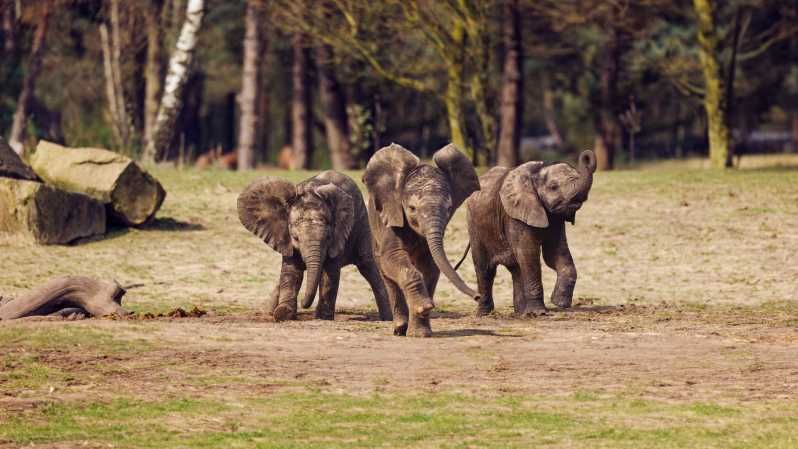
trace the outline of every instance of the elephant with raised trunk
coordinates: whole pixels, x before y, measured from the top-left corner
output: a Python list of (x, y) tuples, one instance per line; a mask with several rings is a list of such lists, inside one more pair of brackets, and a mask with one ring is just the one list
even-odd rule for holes
[(283, 256), (279, 281), (266, 305), (276, 321), (296, 319), (297, 299), (305, 270), (308, 274), (302, 306), (306, 309), (313, 304), (316, 293), (320, 289), (319, 302), (316, 311), (316, 318), (333, 320), (341, 268), (353, 263), (369, 283), (374, 293), (381, 321), (393, 319), (386, 292), (373, 255), (372, 239), (363, 198), (355, 182), (343, 174), (333, 171), (325, 171), (296, 185), (281, 179), (269, 177), (254, 181), (238, 196), (238, 212), (241, 223), (250, 231)]
[(577, 274), (566, 238), (565, 221), (575, 223), (575, 214), (588, 198), (596, 165), (596, 159), (592, 150), (581, 152), (577, 168), (565, 162), (547, 163), (535, 161), (525, 163), (514, 169), (494, 167), (480, 177), (481, 190), (467, 200), (467, 211), (470, 243), (480, 296), (476, 315), (486, 315), (494, 309), (492, 291), (497, 265), (503, 265), (511, 272), (513, 283), (513, 303), (516, 314), (534, 316), (545, 312), (541, 274), (541, 252), (546, 265), (556, 271), (557, 279), (551, 298), (552, 303), (561, 308), (570, 307)]
[(393, 310), (394, 320), (394, 334), (423, 337), (431, 336), (429, 314), (434, 307), (433, 296), (441, 271), (460, 291), (477, 300), (478, 294), (466, 285), (447, 260), (443, 245), (444, 230), (456, 209), (479, 187), (477, 175), (470, 161), (452, 143), (436, 152), (433, 157), (434, 165), (422, 164), (417, 156), (395, 143), (378, 150), (369, 161), (363, 177), (369, 193), (368, 209), (369, 221), (374, 239), (375, 253)]

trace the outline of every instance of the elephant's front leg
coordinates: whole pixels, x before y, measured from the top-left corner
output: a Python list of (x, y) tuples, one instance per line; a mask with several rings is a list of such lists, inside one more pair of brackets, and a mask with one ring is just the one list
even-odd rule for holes
[(552, 303), (561, 308), (567, 308), (571, 306), (575, 284), (577, 279), (577, 272), (567, 242), (564, 222), (560, 221), (557, 223), (552, 223), (548, 233), (543, 242), (543, 255), (545, 262), (548, 266), (556, 271), (557, 275), (556, 284), (552, 292), (551, 299)]
[(274, 320), (277, 321), (291, 320), (296, 319), (297, 309), (297, 298), (302, 282), (304, 271), (304, 266), (297, 255), (290, 257), (284, 257), (282, 265), (279, 283), (279, 292), (278, 301), (273, 313)]
[(543, 299), (543, 287), (541, 278), (540, 245), (536, 239), (524, 238), (519, 241), (519, 245), (514, 249), (516, 260), (518, 265), (516, 269), (511, 271), (514, 279), (514, 291), (520, 288), (520, 292), (514, 292), (514, 307), (517, 314), (524, 316), (536, 316), (546, 313), (546, 308)]
[(414, 266), (407, 252), (403, 249), (398, 248), (383, 255), (381, 262), (381, 267), (386, 277), (400, 288), (403, 295), (406, 300), (409, 313), (409, 322), (407, 330), (407, 336), (428, 337), (432, 334), (428, 318), (430, 312), (435, 306), (428, 292), (424, 277), (420, 271)]
[(330, 320), (334, 319), (336, 301), (340, 278), (340, 266), (333, 266), (325, 267), (320, 284), (320, 289), (319, 302), (315, 313), (316, 319)]
[(383, 280), (393, 312), (393, 334), (399, 336), (404, 336), (407, 332), (409, 315), (406, 301), (398, 285), (391, 280), (384, 276), (383, 275)]

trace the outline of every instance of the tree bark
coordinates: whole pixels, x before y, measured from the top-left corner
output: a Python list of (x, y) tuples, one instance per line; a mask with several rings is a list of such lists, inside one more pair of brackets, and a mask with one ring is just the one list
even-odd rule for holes
[(556, 121), (555, 100), (553, 89), (552, 91), (550, 78), (548, 74), (544, 73), (541, 80), (542, 88), (543, 117), (547, 130), (555, 140), (557, 146), (562, 147), (564, 140)]
[(612, 170), (614, 166), (614, 158), (621, 141), (621, 127), (615, 109), (622, 51), (620, 31), (616, 28), (612, 28), (609, 33), (610, 35), (603, 54), (600, 70), (600, 86), (598, 112), (596, 119), (596, 128), (597, 132), (594, 149), (597, 157), (597, 166), (599, 170)]
[(693, 0), (693, 4), (698, 26), (699, 59), (701, 63), (705, 86), (704, 105), (707, 119), (709, 142), (709, 154), (712, 165), (718, 168), (731, 167), (730, 136), (727, 111), (728, 100), (718, 55), (718, 37), (714, 21), (712, 0)]
[(175, 49), (171, 55), (163, 93), (151, 138), (147, 143), (143, 157), (147, 162), (156, 162), (162, 160), (167, 151), (175, 132), (174, 126), (176, 122), (183, 103), (183, 96), (193, 62), (199, 33), (204, 13), (204, 0), (189, 0), (186, 9), (186, 16)]
[(106, 91), (108, 99), (110, 116), (115, 139), (117, 144), (120, 148), (126, 149), (130, 148), (133, 132), (132, 122), (128, 116), (121, 71), (121, 44), (119, 0), (111, 0), (110, 11), (111, 33), (105, 23), (100, 24), (100, 33), (103, 57)]
[(162, 32), (161, 16), (163, 12), (163, 0), (148, 0), (145, 10), (145, 21), (147, 37), (147, 47), (145, 69), (144, 127), (144, 135), (145, 145), (151, 140), (159, 107), (159, 97), (162, 87), (161, 77), (163, 68), (161, 60)]
[(34, 92), (36, 80), (41, 70), (42, 61), (44, 52), (49, 20), (50, 11), (49, 7), (46, 3), (43, 9), (38, 16), (38, 20), (35, 29), (31, 51), (29, 59), (28, 68), (23, 80), (23, 84), (18, 99), (11, 129), (8, 140), (11, 147), (17, 154), (22, 154), (24, 147), (23, 142), (29, 114), (30, 105)]
[(518, 7), (518, 0), (509, 0), (505, 5), (504, 29), (505, 51), (501, 99), (501, 118), (497, 165), (507, 167), (515, 167), (519, 161), (519, 152), (523, 119), (523, 55), (521, 19)]
[(39, 287), (17, 299), (13, 299), (0, 305), (0, 320), (8, 320), (40, 315), (50, 315), (66, 308), (77, 308), (86, 312), (92, 316), (99, 317), (116, 314), (122, 316), (129, 313), (121, 307), (121, 301), (126, 291), (115, 282), (101, 281), (92, 278), (77, 276), (69, 276), (51, 280)]
[(259, 21), (261, 10), (263, 5), (261, 0), (248, 0), (245, 21), (244, 56), (242, 76), (242, 85), (239, 98), (240, 106), (240, 117), (237, 149), (238, 155), (238, 163), (237, 167), (239, 171), (255, 168), (255, 149), (257, 142), (257, 134), (259, 123), (258, 111), (259, 85), (259, 69), (261, 65), (261, 42)]
[(311, 168), (313, 153), (312, 108), (311, 83), (309, 73), (310, 55), (305, 43), (305, 38), (300, 34), (295, 34), (292, 41), (293, 51), (292, 80), (293, 91), (292, 104), (292, 144), (294, 155), (294, 165), (300, 169), (307, 169)]
[(14, 5), (13, 1), (9, 0), (0, 1), (0, 16), (3, 42), (3, 50), (6, 55), (13, 55), (16, 51), (16, 33)]
[(463, 75), (465, 35), (461, 22), (455, 22), (451, 35), (453, 46), (452, 62), (447, 67), (447, 83), (444, 98), (451, 139), (454, 144), (472, 158), (472, 161), (476, 160), (476, 153), (468, 144), (466, 130), (464, 108), (465, 96), (463, 90)]
[(346, 107), (347, 101), (344, 91), (336, 77), (333, 51), (329, 45), (322, 45), (317, 48), (317, 61), (319, 69), (319, 87), (327, 140), (331, 155), (332, 168), (336, 170), (349, 170), (357, 167), (356, 162), (352, 156), (351, 151), (349, 127)]

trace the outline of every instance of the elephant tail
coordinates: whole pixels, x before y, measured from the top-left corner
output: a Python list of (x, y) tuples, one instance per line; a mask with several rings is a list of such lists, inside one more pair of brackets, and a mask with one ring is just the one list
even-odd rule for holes
[(457, 269), (458, 270), (461, 265), (464, 261), (470, 249), (470, 242), (469, 242), (461, 258), (455, 266), (454, 268), (456, 272)]

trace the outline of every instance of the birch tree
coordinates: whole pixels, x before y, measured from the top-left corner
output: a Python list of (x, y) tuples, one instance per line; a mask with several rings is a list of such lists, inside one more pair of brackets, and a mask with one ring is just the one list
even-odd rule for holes
[(143, 157), (146, 162), (157, 162), (162, 160), (174, 135), (174, 126), (183, 103), (183, 96), (193, 62), (199, 33), (204, 13), (204, 0), (188, 0), (185, 20), (181, 29), (176, 46), (171, 56), (169, 64), (162, 97), (152, 133), (152, 137), (148, 140)]

